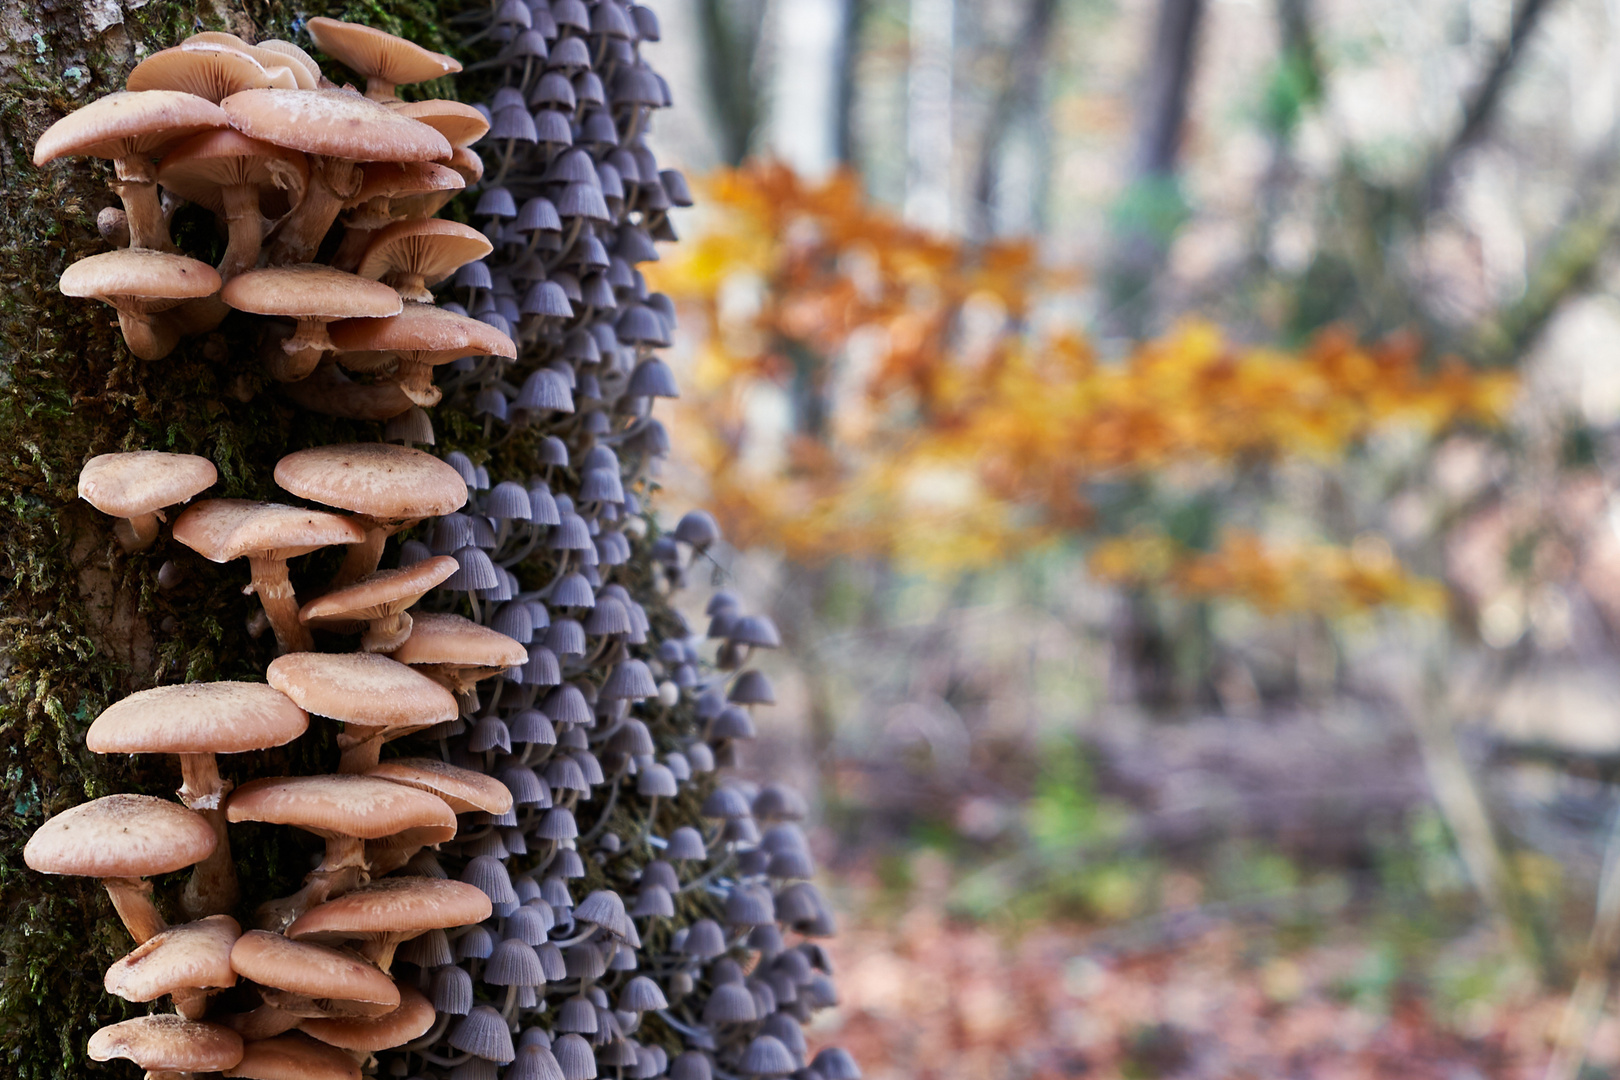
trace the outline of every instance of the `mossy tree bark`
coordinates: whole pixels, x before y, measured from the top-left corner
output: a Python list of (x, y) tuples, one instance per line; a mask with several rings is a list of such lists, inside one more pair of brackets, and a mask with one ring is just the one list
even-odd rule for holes
[[(172, 793), (181, 781), (173, 760), (99, 759), (84, 749), (84, 731), (102, 708), (131, 692), (162, 683), (236, 678), (259, 681), (275, 647), (271, 634), (248, 634), (247, 565), (214, 566), (163, 535), (148, 551), (126, 556), (113, 539), (112, 522), (76, 499), (76, 474), (90, 455), (144, 448), (202, 454), (219, 465), (214, 497), (274, 497), (273, 464), (289, 447), (378, 437), (375, 427), (321, 418), (298, 410), (268, 386), (256, 362), (252, 329), (233, 320), (157, 362), (138, 361), (123, 345), (112, 308), (60, 296), (55, 281), (70, 262), (108, 249), (95, 230), (96, 212), (115, 203), (107, 163), (74, 159), (36, 170), (30, 156), (37, 136), (60, 116), (119, 88), (133, 62), (200, 29), (224, 29), (252, 38), (279, 36), (310, 47), (301, 20), (322, 13), (388, 29), (439, 50), (454, 51), (443, 22), (460, 0), (381, 3), (173, 0), (46, 0), (0, 13), (0, 493), (0, 788), (4, 797), (0, 853), (0, 1074), (20, 1079), (128, 1073), (84, 1060), (85, 1041), (97, 1027), (146, 1010), (103, 993), (103, 970), (133, 946), (96, 882), (36, 876), (21, 863), (22, 844), (47, 817), (88, 799), (119, 791)], [(232, 832), (245, 900), (289, 893), (306, 869), (311, 851), (286, 830)], [(289, 752), (221, 761), (227, 778), (281, 767), (306, 772), (332, 748), (308, 739)], [(180, 211), (174, 227), (184, 249), (223, 253), (211, 219), (192, 208)], [(171, 915), (181, 882), (159, 880), (157, 893)], [(316, 557), (301, 570), (313, 579), (335, 568)], [(428, 85), (421, 96), (447, 96), (451, 87)]]

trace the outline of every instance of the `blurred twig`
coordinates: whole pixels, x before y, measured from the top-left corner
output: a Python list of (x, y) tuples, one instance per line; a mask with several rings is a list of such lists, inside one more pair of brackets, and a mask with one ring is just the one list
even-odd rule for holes
[(1057, 0), (1029, 0), (1019, 31), (1003, 56), (1003, 71), (998, 90), (981, 138), (969, 215), (969, 236), (985, 240), (994, 233), (994, 213), (1002, 152), (1015, 119), (1034, 110), (1044, 74)]
[(1611, 826), (1604, 856), (1604, 865), (1593, 922), (1578, 978), (1562, 1016), (1556, 1046), (1545, 1075), (1545, 1080), (1574, 1080), (1581, 1072), (1593, 1031), (1612, 987), (1616, 958), (1620, 948), (1620, 813), (1616, 813)]

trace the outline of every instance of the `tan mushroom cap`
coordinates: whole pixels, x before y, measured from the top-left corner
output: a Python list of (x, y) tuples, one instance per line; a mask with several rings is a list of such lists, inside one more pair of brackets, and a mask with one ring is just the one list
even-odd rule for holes
[(156, 935), (113, 964), (106, 972), (104, 982), (107, 992), (131, 1001), (148, 1002), (179, 990), (202, 988), (225, 988), (236, 984), (236, 974), (231, 965), (232, 948), (241, 933), (240, 925), (228, 915), (216, 915), (198, 921), (177, 926)]
[(281, 458), (273, 472), (278, 485), (302, 498), (362, 514), (379, 521), (405, 521), (445, 515), (460, 509), (468, 499), (466, 483), (452, 466), (423, 451), (396, 444), (346, 444), (309, 448)]
[(220, 1024), (187, 1020), (173, 1013), (140, 1017), (101, 1028), (88, 1040), (87, 1051), (92, 1060), (104, 1061), (125, 1057), (150, 1072), (208, 1072), (230, 1068), (239, 1062), (243, 1054), (243, 1041), (236, 1032)]
[(225, 1077), (247, 1080), (361, 1080), (360, 1066), (353, 1057), (336, 1046), (323, 1043), (299, 1032), (289, 1032), (284, 1034), (246, 1044), (241, 1062), (224, 1072)]
[(423, 363), (442, 364), (467, 356), (490, 355), (513, 359), (516, 355), (516, 344), (501, 331), (479, 320), (429, 304), (410, 302), (398, 314), (386, 319), (346, 320), (328, 328), (334, 344), (345, 352), (381, 352), (401, 355)]
[(481, 922), (490, 917), (492, 906), (488, 896), (474, 886), (454, 880), (410, 877), (377, 880), (310, 909), (291, 924), (286, 933), (294, 939), (328, 940), (397, 938), (402, 940), (435, 929), (447, 929)]
[(217, 836), (205, 817), (176, 803), (144, 795), (121, 794), (102, 797), (53, 816), (30, 838), (24, 849), (24, 862), (32, 869), (43, 873), (106, 878), (138, 878), (182, 870), (206, 859), (216, 848)]
[(431, 162), (374, 162), (364, 165), (362, 183), (358, 194), (350, 202), (357, 203), (378, 198), (400, 198), (438, 192), (455, 192), (465, 188), (465, 181), (459, 173), (444, 165)]
[(163, 753), (178, 754), (241, 753), (284, 745), (307, 731), (309, 715), (282, 692), (262, 683), (217, 682), (161, 686), (130, 695), (105, 710), (92, 724), (86, 736), (86, 745), (94, 753)]
[(239, 275), (226, 284), (221, 293), (222, 300), (235, 309), (258, 314), (324, 321), (351, 318), (378, 318), (397, 314), (403, 305), (394, 290), (377, 282), (319, 264), (304, 264), (252, 270)]
[(484, 163), (479, 155), (468, 147), (457, 147), (448, 162), (448, 166), (458, 172), (463, 178), (467, 186), (475, 185), (484, 176)]
[(439, 843), (453, 838), (456, 831), (455, 814), (443, 800), (431, 793), (363, 775), (327, 775), (294, 777), (266, 777), (243, 784), (232, 793), (226, 805), (227, 819), (232, 823), (250, 821), (294, 826), (327, 838), (340, 837), (374, 840), (410, 831), (433, 835), (426, 843)]
[(460, 102), (441, 99), (407, 102), (402, 102), (390, 105), (396, 112), (433, 127), (455, 148), (469, 147), (488, 132), (490, 124), (487, 118), (474, 107)]
[(246, 556), (276, 551), (285, 559), (331, 545), (359, 543), (366, 537), (363, 529), (353, 521), (335, 514), (283, 505), (231, 499), (197, 502), (180, 515), (174, 526), (174, 538), (211, 561), (222, 563)]
[(452, 556), (435, 556), (405, 568), (379, 571), (353, 584), (320, 597), (301, 608), (299, 618), (305, 623), (317, 623), (361, 619), (378, 619), (406, 610), (427, 592), (457, 571), (458, 565)]
[(271, 83), (271, 77), (259, 60), (235, 45), (217, 42), (190, 41), (152, 54), (130, 71), (126, 84), (129, 91), (172, 90), (186, 92), (215, 103), (232, 94), (248, 89), (268, 87)]
[(465, 264), (483, 258), (494, 249), (482, 232), (469, 226), (442, 219), (428, 218), (400, 221), (377, 231), (362, 258), (357, 271), (361, 276), (376, 279), (399, 275), (420, 278), (426, 286), (443, 280)]
[(240, 936), (230, 953), (229, 963), (236, 973), (261, 985), (309, 997), (397, 1006), (400, 1001), (399, 991), (392, 979), (374, 965), (352, 953), (309, 942), (296, 942), (282, 935), (254, 929)]
[(411, 637), (390, 655), (398, 662), (410, 665), (445, 665), (489, 668), (502, 670), (525, 664), (528, 660), (527, 650), (516, 640), (458, 615), (447, 613), (428, 613), (415, 617)]
[(360, 75), (395, 86), (426, 81), (460, 72), (463, 66), (453, 58), (426, 49), (412, 42), (370, 27), (323, 17), (308, 19), (305, 28), (320, 49)]
[(352, 1018), (312, 1018), (301, 1021), (300, 1029), (329, 1045), (351, 1051), (374, 1052), (402, 1045), (420, 1037), (432, 1027), (437, 1015), (430, 1001), (422, 993), (407, 985), (401, 985), (401, 1003), (398, 1009), (382, 1017), (374, 1019)]
[(38, 166), (66, 155), (86, 155), (103, 158), (136, 158), (153, 156), (163, 148), (203, 130), (229, 127), (230, 119), (220, 106), (193, 94), (167, 90), (121, 91), (102, 97), (56, 122), (40, 138), (35, 147), (34, 162)]
[(210, 487), (217, 481), (217, 470), (211, 461), (200, 456), (152, 451), (133, 451), (98, 455), (87, 462), (81, 471), (78, 484), (78, 495), (103, 513), (125, 518), (143, 515), (186, 501)]
[(430, 679), (389, 658), (374, 654), (338, 654), (290, 653), (273, 660), (266, 673), (270, 683), (308, 711), (361, 727), (390, 728), (426, 726), (453, 719), (459, 712), (453, 695)]
[(315, 373), (297, 382), (282, 384), (280, 391), (301, 407), (320, 414), (360, 420), (379, 421), (390, 419), (409, 410), (415, 403), (394, 383), (367, 384), (351, 380), (335, 363), (317, 367)]
[[(284, 41), (269, 40), (253, 45), (232, 34), (219, 31), (203, 31), (190, 36), (182, 42), (182, 46), (207, 43), (233, 48), (253, 58), (263, 66), (270, 78), (269, 86), (292, 89), (316, 89), (319, 84), (320, 73), (318, 65), (302, 50)], [(276, 68), (286, 68), (291, 81), (284, 83), (279, 80)]]
[(463, 768), (436, 759), (422, 758), (400, 758), (382, 762), (368, 771), (367, 775), (432, 792), (443, 800), (458, 814), (479, 811), (500, 815), (511, 809), (513, 800), (511, 791), (497, 779), (486, 774)]
[(233, 130), (203, 132), (193, 136), (171, 149), (159, 163), (157, 177), (161, 185), (182, 198), (217, 213), (225, 211), (223, 189), (235, 187), (274, 188), (295, 193), (301, 192), (308, 180), (308, 166), (301, 153), (245, 136)]
[(298, 90), (256, 89), (234, 94), (220, 103), (232, 126), (254, 138), (309, 153), (355, 161), (440, 161), (450, 158), (453, 149), (444, 137), (427, 125), (399, 115), (356, 92), (345, 90)]
[(269, 59), (260, 54), (270, 54), (270, 58), (281, 57), (293, 68), (302, 70), (303, 74), (298, 76), (299, 89), (316, 89), (322, 76), (318, 63), (306, 52), (292, 43), (277, 39), (266, 39), (250, 47), (260, 59), (268, 64)]
[(62, 274), (58, 287), (64, 295), (100, 299), (118, 308), (154, 313), (177, 305), (185, 300), (211, 296), (221, 288), (221, 277), (211, 265), (181, 255), (144, 248), (129, 248), (90, 256), (72, 264)]

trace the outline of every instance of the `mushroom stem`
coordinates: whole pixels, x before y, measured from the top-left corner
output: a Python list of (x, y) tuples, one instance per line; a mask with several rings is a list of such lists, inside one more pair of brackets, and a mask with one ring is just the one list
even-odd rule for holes
[(214, 754), (181, 754), (182, 784), (179, 793), (182, 802), (189, 808), (202, 814), (214, 831), (218, 841), (214, 851), (194, 868), (180, 899), (181, 910), (192, 920), (233, 911), (241, 897), (230, 845), (226, 815), (221, 805), (229, 786), (219, 775)]
[(413, 403), (425, 408), (436, 405), (442, 397), (442, 391), (433, 382), (433, 366), (400, 356), (395, 379), (401, 390)]
[(281, 653), (313, 651), (313, 640), (309, 630), (298, 618), (298, 602), (289, 578), (286, 559), (269, 554), (250, 556), (252, 590), (258, 597), (275, 633)]
[(121, 309), (118, 313), (121, 332), (130, 351), (136, 356), (145, 360), (158, 360), (169, 354), (178, 343), (180, 336), (179, 328), (169, 319), (160, 314)]
[(377, 228), (360, 226), (351, 223), (346, 226), (343, 238), (331, 259), (330, 265), (337, 269), (353, 272), (357, 269), (367, 246)]
[(298, 1025), (300, 1018), (266, 1003), (248, 1012), (224, 1018), (224, 1022), (243, 1036), (246, 1041), (252, 1042), (282, 1034)]
[(427, 289), (423, 274), (405, 270), (400, 270), (384, 275), (384, 283), (395, 289), (405, 300), (431, 304), (434, 300), (433, 294)]
[(358, 947), (362, 956), (371, 961), (384, 973), (388, 973), (396, 950), (400, 940), (392, 935), (386, 935), (377, 939), (365, 941)]
[(171, 252), (175, 250), (170, 238), (167, 220), (160, 202), (154, 165), (146, 158), (133, 157), (114, 159), (116, 179), (110, 185), (123, 202), (130, 236), (130, 246)]
[(160, 512), (154, 512), (118, 520), (114, 527), (114, 535), (125, 552), (132, 553), (146, 549), (154, 543), (159, 533)]
[(339, 588), (353, 583), (374, 573), (379, 565), (387, 539), (395, 532), (417, 523), (413, 521), (386, 524), (356, 514), (356, 521), (367, 528), (366, 538), (362, 542), (349, 545), (343, 562), (329, 585), (329, 590)]
[(400, 611), (369, 622), (362, 636), (361, 643), (362, 650), (369, 653), (388, 653), (400, 647), (410, 636), (414, 623), (408, 611)]
[(396, 100), (396, 84), (374, 75), (367, 78), (367, 87), (364, 95), (374, 101), (387, 103)]
[(152, 885), (142, 878), (104, 878), (103, 883), (115, 909), (137, 945), (142, 944), (167, 928), (167, 924), (158, 912), (152, 900)]
[(292, 336), (284, 339), (277, 346), (271, 345), (266, 348), (264, 356), (267, 369), (272, 378), (282, 382), (294, 382), (302, 380), (315, 371), (325, 354), (334, 348), (327, 329), (327, 321), (317, 319), (300, 319)]
[(228, 240), (226, 250), (217, 268), (222, 280), (227, 282), (239, 274), (254, 268), (261, 252), (264, 230), (264, 222), (260, 210), (257, 189), (251, 185), (226, 186), (222, 191), (224, 211), (223, 216), (227, 226)]
[(339, 734), (337, 739), (341, 754), (338, 772), (342, 774), (361, 775), (376, 767), (380, 760), (380, 749), (385, 739), (387, 729), (378, 728), (347, 729)]
[(268, 264), (274, 266), (306, 263), (311, 261), (346, 202), (358, 193), (362, 175), (357, 164), (340, 158), (310, 156), (310, 180), (298, 205), (279, 225), (269, 251)]
[(194, 989), (181, 989), (173, 991), (172, 997), (176, 1012), (188, 1020), (200, 1020), (206, 1015), (210, 994), (208, 990), (192, 988)]

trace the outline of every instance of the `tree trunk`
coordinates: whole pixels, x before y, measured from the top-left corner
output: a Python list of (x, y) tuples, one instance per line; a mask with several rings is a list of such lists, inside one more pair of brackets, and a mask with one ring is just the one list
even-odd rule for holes
[[(30, 159), (37, 136), (60, 116), (119, 88), (132, 62), (203, 28), (297, 41), (289, 20), (324, 14), (364, 21), (444, 51), (443, 10), (429, 0), (371, 6), (250, 0), (236, 7), (202, 0), (156, 0), (143, 6), (87, 0), (14, 7), (0, 39), (0, 130), (5, 230), (0, 245), (0, 460), (6, 503), (0, 518), (0, 767), (7, 814), (0, 829), (0, 1072), (19, 1080), (79, 1074), (87, 1038), (97, 1026), (148, 1011), (103, 993), (102, 971), (133, 947), (96, 881), (39, 876), (23, 868), (21, 846), (46, 818), (88, 798), (126, 790), (171, 796), (181, 780), (171, 758), (99, 758), (84, 749), (84, 729), (112, 700), (160, 683), (237, 678), (260, 681), (276, 646), (270, 634), (251, 635), (240, 589), (248, 582), (246, 565), (213, 566), (163, 534), (151, 549), (127, 556), (113, 540), (112, 522), (75, 497), (78, 470), (94, 454), (137, 448), (203, 454), (220, 465), (214, 496), (260, 498), (273, 495), (272, 468), (288, 447), (379, 437), (377, 427), (314, 417), (268, 389), (246, 331), (231, 320), (156, 363), (136, 360), (124, 346), (112, 308), (61, 296), (55, 282), (68, 263), (110, 249), (94, 226), (98, 211), (115, 203), (106, 162), (74, 158), (36, 169)], [(308, 852), (292, 829), (263, 829), (233, 835), (245, 895), (285, 895), (305, 872)], [(330, 748), (311, 738), (284, 752), (221, 762), (227, 778), (278, 769), (306, 773)], [(213, 222), (184, 209), (174, 223), (180, 236), (212, 235)], [(295, 582), (332, 571), (316, 556), (295, 572)], [(179, 895), (175, 882), (158, 882), (160, 906)]]

